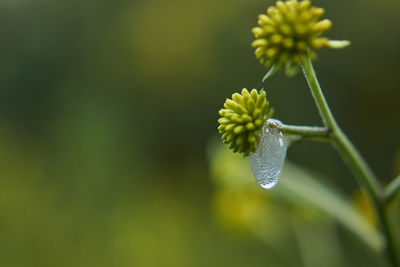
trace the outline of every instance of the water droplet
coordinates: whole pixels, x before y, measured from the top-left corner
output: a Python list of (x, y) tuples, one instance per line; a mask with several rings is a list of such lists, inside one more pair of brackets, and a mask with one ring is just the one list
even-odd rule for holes
[(275, 127), (282, 123), (281, 122), (270, 118), (265, 124), (262, 130), (260, 142), (256, 151), (249, 156), (250, 164), (257, 181), (263, 189), (272, 189), (278, 182), (283, 166), (286, 157), (287, 145), (282, 133)]

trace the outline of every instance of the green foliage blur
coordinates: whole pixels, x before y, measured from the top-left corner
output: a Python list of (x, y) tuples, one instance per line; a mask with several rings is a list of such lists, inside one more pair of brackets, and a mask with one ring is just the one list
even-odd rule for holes
[[(214, 148), (220, 143), (217, 128), (218, 111), (227, 96), (244, 88), (265, 88), (277, 118), (288, 124), (320, 124), (317, 112), (303, 77), (286, 78), (282, 73), (274, 75), (265, 86), (259, 83), (266, 71), (256, 60), (250, 45), (253, 38), (250, 29), (256, 25), (257, 16), (275, 2), (266, 0), (130, 0), (57, 0), (0, 0), (0, 267), (59, 266), (136, 266), (140, 267), (169, 266), (319, 266), (324, 259), (332, 259), (331, 266), (376, 266), (384, 263), (352, 234), (327, 216), (307, 210), (303, 212), (274, 198), (272, 192), (259, 189), (245, 166), (243, 177), (254, 186), (251, 192), (236, 198), (235, 192), (219, 188), (214, 171), (209, 170), (216, 157)], [(315, 65), (327, 98), (341, 125), (385, 184), (400, 172), (400, 114), (399, 110), (400, 90), (400, 20), (400, 0), (369, 0), (339, 1), (315, 0), (312, 4), (326, 8), (326, 17), (333, 21), (333, 28), (326, 35), (334, 39), (349, 39), (353, 45), (341, 51), (321, 50)], [(338, 156), (329, 145), (309, 142), (290, 148), (288, 155), (290, 161), (324, 175), (324, 181), (337, 187), (352, 200), (358, 186)], [(399, 218), (400, 208), (396, 204), (392, 212)], [(227, 159), (226, 170), (236, 167)], [(229, 214), (219, 208), (229, 207)], [(313, 256), (312, 248), (319, 248)]]

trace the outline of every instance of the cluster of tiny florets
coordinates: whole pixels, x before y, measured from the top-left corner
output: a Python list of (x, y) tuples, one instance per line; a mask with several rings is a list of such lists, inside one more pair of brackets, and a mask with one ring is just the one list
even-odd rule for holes
[[(253, 28), (252, 31), (256, 39), (252, 44), (255, 49), (255, 54), (262, 64), (269, 68), (274, 66), (279, 67), (284, 66), (289, 73), (301, 62), (301, 56), (315, 56), (311, 50), (328, 46), (335, 48), (343, 48), (332, 46), (328, 38), (320, 37), (321, 33), (330, 29), (332, 25), (331, 21), (326, 19), (319, 21), (324, 13), (324, 9), (311, 6), (311, 2), (306, 0), (299, 2), (296, 0), (289, 0), (285, 2), (278, 1), (275, 6), (269, 7), (266, 14), (259, 15), (258, 20), (258, 27)], [(349, 44), (347, 42), (340, 45), (344, 46)]]
[(241, 94), (237, 93), (233, 94), (231, 99), (227, 99), (224, 105), (224, 108), (219, 111), (221, 117), (218, 121), (220, 125), (218, 129), (224, 143), (230, 144), (230, 148), (235, 152), (239, 152), (247, 156), (251, 153), (256, 151), (260, 138), (261, 129), (270, 115), (268, 111), (269, 107), (269, 103), (266, 99), (266, 94), (263, 90), (259, 94), (255, 88), (249, 93), (247, 89), (243, 89)]

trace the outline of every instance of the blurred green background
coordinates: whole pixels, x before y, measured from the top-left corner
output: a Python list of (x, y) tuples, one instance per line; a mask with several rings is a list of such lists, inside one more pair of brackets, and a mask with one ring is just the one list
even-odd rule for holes
[[(250, 30), (256, 23), (257, 18), (273, 1), (251, 0), (84, 0), (0, 0), (0, 265), (5, 267), (34, 266), (303, 266), (383, 266), (384, 262), (349, 231), (321, 212), (289, 205), (273, 192), (260, 190), (249, 171), (241, 176), (253, 189), (239, 193), (218, 182), (218, 166), (236, 167), (232, 152), (224, 155), (229, 158), (218, 162), (217, 112), (227, 97), (243, 88), (260, 88), (260, 81), (266, 70), (256, 61), (250, 44), (252, 37)], [(312, 3), (324, 7), (334, 26), (327, 35), (333, 39), (349, 39), (353, 45), (341, 51), (321, 50), (315, 65), (327, 98), (337, 119), (385, 184), (400, 172), (400, 76), (400, 0), (319, 0)], [(349, 202), (362, 203), (361, 213), (367, 214), (366, 202), (357, 197), (357, 185), (340, 158), (329, 145), (307, 142), (288, 150), (288, 160), (323, 175), (324, 182), (336, 187), (349, 198)], [(320, 120), (306, 84), (301, 74), (289, 79), (279, 72), (266, 85), (268, 97), (276, 111), (275, 116), (285, 123), (319, 125)], [(400, 209), (398, 204), (391, 212), (399, 218)]]

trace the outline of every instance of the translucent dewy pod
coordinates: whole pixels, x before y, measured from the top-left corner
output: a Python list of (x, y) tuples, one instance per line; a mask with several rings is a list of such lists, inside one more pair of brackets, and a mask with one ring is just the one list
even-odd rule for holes
[(249, 156), (250, 164), (257, 181), (263, 189), (272, 189), (278, 182), (286, 156), (287, 149), (288, 145), (281, 131), (278, 130), (279, 126), (281, 122), (270, 118), (264, 125), (262, 130), (259, 144), (256, 151)]

